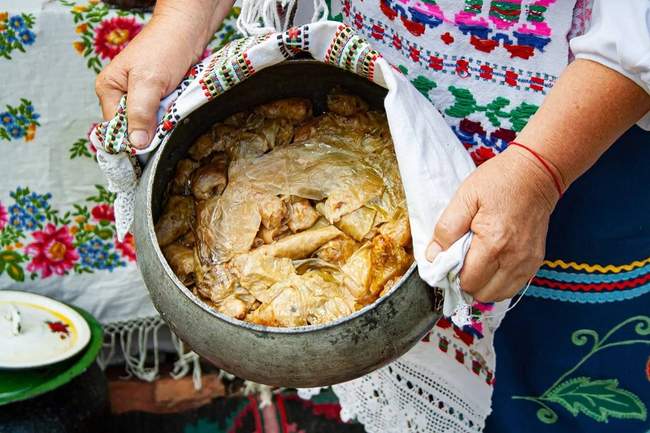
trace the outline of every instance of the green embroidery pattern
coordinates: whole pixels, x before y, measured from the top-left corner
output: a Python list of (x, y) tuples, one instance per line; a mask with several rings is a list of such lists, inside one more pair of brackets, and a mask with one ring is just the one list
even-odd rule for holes
[[(479, 105), (476, 99), (469, 89), (453, 86), (449, 86), (448, 89), (454, 98), (454, 104), (443, 111), (447, 116), (463, 119), (474, 113), (483, 112), (490, 122), (494, 127), (501, 127), (503, 119), (511, 121), (512, 129), (516, 132), (521, 131), (532, 115), (540, 108), (536, 105), (523, 102), (508, 111), (507, 108), (512, 102), (508, 99), (500, 96), (485, 105)], [(430, 100), (429, 92), (437, 87), (436, 82), (422, 75), (420, 75), (410, 80), (417, 90)], [(403, 65), (396, 66), (405, 76), (409, 77), (409, 70)]]
[(545, 18), (544, 15), (548, 8), (541, 4), (532, 4), (528, 6), (527, 20), (531, 22), (544, 22)]
[(491, 124), (495, 127), (500, 127), (502, 123), (501, 119), (509, 119), (513, 130), (517, 132), (521, 131), (532, 115), (540, 108), (536, 105), (523, 102), (509, 111), (503, 110), (510, 105), (511, 101), (504, 97), (499, 96), (486, 105), (479, 105), (472, 93), (467, 89), (450, 86), (449, 89), (455, 99), (454, 104), (445, 110), (445, 114), (458, 118), (465, 118), (473, 113), (480, 112), (484, 112)]
[[(641, 315), (632, 317), (615, 326), (601, 338), (595, 330), (589, 329), (576, 330), (571, 337), (571, 342), (577, 346), (585, 346), (591, 339), (593, 343), (590, 351), (572, 368), (563, 374), (543, 393), (539, 396), (513, 396), (512, 399), (532, 401), (541, 406), (536, 415), (540, 421), (549, 424), (557, 423), (558, 414), (548, 405), (552, 403), (558, 404), (574, 416), (583, 414), (598, 422), (608, 422), (609, 418), (646, 420), (647, 416), (647, 408), (638, 396), (630, 391), (619, 388), (617, 379), (604, 379), (598, 380), (587, 377), (580, 377), (568, 378), (580, 367), (595, 354), (601, 351), (616, 347), (638, 344), (650, 345), (650, 317)], [(645, 338), (611, 341), (614, 333), (631, 324), (636, 335)]]
[(465, 12), (474, 13), (480, 13), (483, 6), (483, 0), (465, 0), (465, 5), (464, 10)]
[(343, 20), (343, 14), (341, 13), (337, 14), (336, 16), (332, 15), (332, 1), (330, 0), (326, 0), (329, 12), (328, 16), (328, 20), (342, 22)]
[(81, 158), (81, 157), (90, 158), (94, 158), (94, 154), (91, 150), (91, 144), (87, 138), (80, 138), (72, 144), (69, 150), (69, 155), (70, 159)]
[(437, 87), (435, 82), (422, 75), (420, 75), (413, 80), (411, 82), (418, 91), (426, 96), (427, 96), (429, 92)]
[[(418, 75), (417, 77), (411, 80), (411, 82), (418, 91), (424, 95), (428, 99), (430, 99), (429, 92), (437, 87), (437, 84), (432, 80), (422, 75)], [(408, 76), (409, 72), (407, 68), (403, 65), (397, 65), (398, 69), (406, 76)]]
[(494, 18), (512, 23), (516, 23), (518, 22), (521, 10), (521, 3), (517, 2), (503, 1), (492, 1), (490, 9), (489, 15)]

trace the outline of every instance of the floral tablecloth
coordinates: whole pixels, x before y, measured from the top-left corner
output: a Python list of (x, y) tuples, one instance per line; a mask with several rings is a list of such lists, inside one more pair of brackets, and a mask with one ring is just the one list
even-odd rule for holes
[[(0, 289), (20, 289), (44, 294), (89, 310), (107, 327), (109, 356), (118, 341), (131, 356), (131, 340), (137, 341), (142, 348), (162, 324), (154, 309), (135, 265), (135, 250), (132, 235), (120, 242), (116, 239), (112, 203), (114, 196), (103, 187), (104, 180), (94, 160), (94, 150), (87, 138), (89, 128), (100, 119), (101, 113), (94, 91), (94, 81), (97, 74), (142, 28), (149, 16), (147, 12), (115, 10), (98, 1), (80, 2), (61, 0), (3, 0), (0, 4), (0, 181)], [(234, 23), (239, 9), (235, 8), (210, 43), (206, 55), (237, 36)], [(138, 358), (137, 362), (144, 364), (144, 358)]]

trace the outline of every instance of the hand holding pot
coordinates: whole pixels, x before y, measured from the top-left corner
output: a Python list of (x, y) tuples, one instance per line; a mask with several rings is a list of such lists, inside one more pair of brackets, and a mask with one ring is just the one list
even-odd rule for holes
[(96, 80), (96, 92), (99, 97), (104, 119), (108, 120), (114, 116), (121, 97), (128, 92), (127, 107), (127, 116), (129, 120), (129, 138), (135, 147), (144, 148), (150, 143), (156, 124), (156, 115), (160, 101), (176, 87), (192, 64), (200, 59), (208, 42), (232, 6), (232, 1), (193, 0), (180, 3), (169, 0), (158, 1), (151, 20), (145, 27), (129, 44), (101, 73)]
[(483, 164), (465, 180), (440, 218), (436, 227), (433, 241), (427, 251), (427, 257), (430, 261), (442, 250), (446, 249), (470, 229), (474, 234), (460, 277), (462, 289), (479, 301), (488, 302), (505, 299), (513, 296), (522, 288), (541, 265), (544, 257), (546, 237), (550, 215), (558, 199), (559, 195), (544, 168), (524, 150), (513, 147)]

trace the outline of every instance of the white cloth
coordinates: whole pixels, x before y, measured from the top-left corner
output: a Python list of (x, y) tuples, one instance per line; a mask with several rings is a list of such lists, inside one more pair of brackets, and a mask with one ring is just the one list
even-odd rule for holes
[(459, 274), (472, 237), (470, 233), (465, 234), (448, 249), (438, 254), (432, 263), (425, 258), (426, 249), (430, 242), (437, 221), (462, 180), (470, 173), (474, 166), (469, 156), (437, 110), (431, 106), (423, 96), (399, 74), (393, 72), (388, 77), (398, 77), (401, 84), (386, 82), (390, 91), (385, 100), (385, 106), (394, 143), (401, 176), (406, 195), (413, 241), (414, 254), (421, 278), (432, 286), (443, 288), (445, 292), (443, 310), (445, 316), (452, 316), (460, 327), (467, 324), (468, 313), (463, 314), (472, 302), (472, 298), (460, 289)]
[[(575, 38), (569, 43), (576, 58), (590, 60), (601, 64), (620, 73), (636, 83), (650, 94), (650, 0), (627, 0), (623, 1), (595, 0), (590, 27), (584, 35)], [(650, 111), (637, 123), (641, 127), (650, 131)]]

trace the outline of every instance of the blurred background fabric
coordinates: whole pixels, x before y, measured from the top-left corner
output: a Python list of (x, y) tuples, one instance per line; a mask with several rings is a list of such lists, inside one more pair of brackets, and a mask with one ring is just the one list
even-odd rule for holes
[[(101, 360), (105, 365), (115, 355), (125, 355), (130, 372), (149, 380), (156, 376), (156, 370), (146, 369), (145, 349), (158, 345), (157, 334), (164, 326), (150, 300), (135, 264), (135, 247), (132, 235), (120, 243), (116, 238), (112, 203), (114, 196), (104, 188), (105, 181), (94, 159), (95, 152), (86, 135), (93, 124), (101, 120), (101, 112), (94, 90), (95, 77), (138, 33), (150, 17), (150, 11), (118, 9), (98, 1), (38, 0), (3, 0), (0, 4), (0, 192), (0, 289), (24, 290), (43, 294), (88, 310), (106, 327), (106, 349)], [(238, 36), (234, 25), (240, 9), (234, 8), (205, 51), (207, 56)]]

